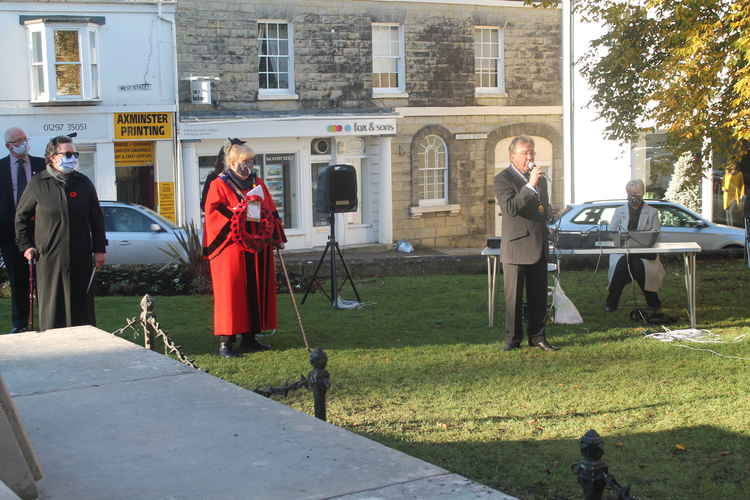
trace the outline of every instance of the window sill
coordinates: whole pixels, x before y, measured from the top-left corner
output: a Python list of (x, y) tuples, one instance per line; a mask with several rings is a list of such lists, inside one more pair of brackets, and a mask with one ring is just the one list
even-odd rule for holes
[(85, 100), (70, 100), (60, 101), (56, 100), (44, 101), (30, 101), (30, 105), (38, 107), (41, 106), (87, 106), (98, 105), (102, 103), (102, 99), (95, 99)]
[(425, 206), (415, 206), (409, 207), (410, 217), (413, 218), (421, 218), (425, 214), (441, 214), (453, 216), (459, 214), (461, 209), (460, 204), (447, 204), (449, 205)]
[(258, 101), (285, 100), (299, 100), (299, 94), (264, 94), (259, 91), (257, 99)]
[(404, 98), (408, 98), (409, 94), (405, 92), (389, 92), (377, 91), (373, 90), (372, 94), (372, 98), (375, 99)]
[(489, 89), (475, 88), (475, 97), (508, 97), (507, 92), (496, 89)]

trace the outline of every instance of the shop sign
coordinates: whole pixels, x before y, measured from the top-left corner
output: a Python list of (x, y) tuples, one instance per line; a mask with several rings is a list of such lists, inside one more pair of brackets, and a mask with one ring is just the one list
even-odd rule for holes
[(173, 118), (174, 114), (170, 112), (131, 112), (127, 113), (114, 113), (114, 134), (115, 140), (148, 140), (171, 139), (173, 136)]
[(365, 121), (356, 121), (330, 124), (326, 127), (326, 131), (333, 134), (341, 133), (353, 135), (395, 134), (396, 130), (395, 122), (390, 120), (389, 121), (381, 120), (369, 120)]
[(176, 223), (175, 187), (174, 182), (157, 182), (158, 190), (158, 211), (160, 215), (173, 223)]
[(135, 141), (133, 142), (118, 142), (114, 143), (115, 161), (115, 167), (121, 167), (144, 166), (154, 165), (154, 141)]

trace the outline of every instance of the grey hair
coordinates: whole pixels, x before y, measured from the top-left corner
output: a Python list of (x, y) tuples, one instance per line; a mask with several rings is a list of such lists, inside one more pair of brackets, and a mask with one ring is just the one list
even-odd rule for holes
[(7, 129), (4, 134), (4, 141), (6, 144), (10, 142), (11, 136), (17, 133), (18, 132), (20, 132), (25, 135), (25, 132), (21, 129), (17, 127), (12, 127), (8, 129)]
[(627, 193), (630, 193), (633, 188), (640, 187), (643, 192), (645, 193), (645, 186), (644, 182), (640, 179), (635, 179), (628, 181), (625, 188)]
[(520, 143), (524, 144), (528, 144), (533, 147), (535, 144), (532, 138), (528, 136), (522, 135), (513, 138), (510, 143), (508, 150), (510, 154), (514, 154), (516, 145)]

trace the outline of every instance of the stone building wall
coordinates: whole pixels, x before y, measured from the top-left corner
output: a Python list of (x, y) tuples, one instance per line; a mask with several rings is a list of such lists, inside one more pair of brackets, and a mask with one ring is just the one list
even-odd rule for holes
[[(551, 198), (553, 209), (561, 208), (563, 195), (562, 174), (562, 125), (559, 115), (536, 116), (457, 116), (405, 118), (399, 121), (399, 134), (392, 141), (392, 165), (394, 240), (405, 239), (423, 247), (480, 247), (488, 236), (495, 235), (499, 228), (495, 228), (495, 212), (498, 208), (495, 203), (494, 177), (496, 163), (508, 164), (507, 151), (494, 152), (501, 139), (523, 134), (544, 137), (553, 144), (552, 168), (555, 172)], [(412, 190), (413, 168), (410, 153), (414, 140), (419, 137), (421, 131), (436, 133), (445, 139), (448, 148), (449, 188), (449, 203), (460, 205), (460, 213), (452, 215), (442, 212), (413, 217), (409, 209), (415, 205)], [(457, 140), (456, 134), (487, 134), (487, 139)]]
[[(181, 78), (192, 76), (211, 76), (221, 78), (213, 87), (214, 105), (191, 105), (186, 83), (182, 83), (181, 100), (185, 110), (251, 110), (336, 109), (402, 106), (464, 106), (480, 104), (519, 105), (559, 105), (561, 101), (560, 70), (560, 11), (510, 7), (472, 7), (453, 5), (337, 0), (314, 1), (292, 0), (284, 2), (261, 0), (180, 0), (177, 11), (179, 72)], [(300, 99), (283, 101), (258, 101), (257, 19), (283, 19), (293, 24), (296, 92)], [(372, 99), (372, 27), (373, 22), (394, 22), (402, 24), (405, 30), (406, 87), (407, 99)], [(477, 25), (501, 26), (504, 32), (506, 97), (476, 98), (474, 92), (473, 28)]]

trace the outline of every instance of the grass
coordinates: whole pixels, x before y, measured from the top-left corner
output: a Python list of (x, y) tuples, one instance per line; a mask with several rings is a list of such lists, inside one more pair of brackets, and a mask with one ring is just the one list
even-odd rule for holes
[[(327, 349), (333, 385), (329, 395), (328, 419), (333, 423), (523, 499), (578, 499), (582, 493), (569, 466), (579, 460), (578, 438), (592, 427), (606, 439), (605, 459), (620, 483), (632, 485), (632, 493), (643, 499), (712, 499), (745, 498), (750, 487), (750, 363), (642, 338), (644, 333), (658, 329), (633, 323), (627, 316), (633, 305), (644, 303), (642, 296), (627, 288), (618, 312), (603, 313), (606, 271), (564, 272), (561, 284), (584, 316), (584, 325), (549, 326), (548, 337), (564, 349), (552, 354), (529, 348), (507, 353), (501, 351), (502, 296), (498, 305), (497, 326), (488, 329), (485, 275), (360, 280), (357, 286), (368, 307), (355, 311), (332, 311), (321, 294), (312, 295), (301, 309), (310, 343)], [(211, 299), (207, 297), (155, 297), (158, 321), (205, 370), (247, 388), (292, 380), (310, 370), (287, 295), (279, 295), (281, 332), (269, 339), (275, 350), (228, 361), (212, 355), (215, 345), (211, 333)], [(698, 261), (698, 324), (728, 339), (749, 331), (750, 321), (747, 311), (750, 271), (740, 261)], [(104, 297), (97, 300), (99, 326), (111, 332), (137, 313), (137, 297)], [(687, 327), (681, 266), (671, 261), (662, 297), (667, 314), (681, 318), (671, 329)], [(722, 355), (750, 358), (750, 338), (735, 344), (713, 346)], [(312, 415), (311, 394), (301, 390), (283, 402)], [(0, 302), (0, 323), (9, 324), (7, 299)]]

